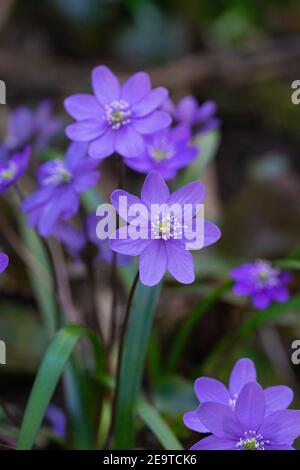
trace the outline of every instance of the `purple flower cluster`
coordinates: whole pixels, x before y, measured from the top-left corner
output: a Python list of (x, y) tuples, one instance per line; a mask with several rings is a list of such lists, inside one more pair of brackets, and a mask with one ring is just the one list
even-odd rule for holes
[(5, 253), (1, 252), (0, 252), (0, 273), (4, 272), (8, 266), (9, 262), (9, 258)]
[(252, 300), (254, 306), (258, 309), (266, 309), (273, 301), (281, 303), (285, 303), (289, 299), (290, 295), (287, 286), (291, 279), (290, 273), (281, 270), (273, 267), (267, 261), (261, 260), (257, 260), (252, 263), (247, 263), (235, 268), (231, 272), (231, 276), (234, 282), (233, 292), (239, 296), (249, 296)]
[[(158, 171), (166, 180), (175, 176), (178, 170), (188, 165), (198, 154), (197, 148), (191, 145), (192, 128), (202, 126), (202, 133), (218, 127), (219, 122), (214, 116), (216, 109), (214, 102), (208, 102), (199, 107), (195, 99), (189, 96), (183, 99), (176, 108), (168, 96), (167, 90), (161, 86), (152, 90), (149, 75), (143, 72), (138, 72), (121, 85), (111, 70), (104, 66), (98, 66), (92, 72), (92, 82), (94, 94), (78, 94), (68, 97), (65, 101), (65, 107), (67, 111), (77, 122), (68, 126), (66, 131), (69, 138), (75, 141), (85, 141), (89, 143), (88, 150), (90, 156), (97, 159), (103, 159), (116, 152), (125, 158), (126, 165), (138, 172), (147, 173), (152, 170)], [(174, 128), (171, 127), (172, 117), (182, 124)]]
[(23, 210), (28, 214), (28, 220), (30, 225), (37, 228), (40, 235), (47, 236), (53, 233), (57, 223), (61, 219), (65, 220), (71, 218), (78, 212), (79, 206), (79, 193), (84, 192), (96, 185), (101, 174), (96, 170), (97, 164), (94, 160), (87, 157), (87, 147), (85, 143), (73, 143), (69, 146), (64, 159), (53, 159), (40, 166), (38, 173), (38, 178), (39, 188), (26, 199), (22, 205)]
[(211, 435), (202, 439), (193, 446), (191, 450), (293, 450), (293, 442), (300, 434), (300, 411), (287, 409), (293, 399), (293, 393), (291, 389), (285, 386), (275, 386), (264, 389), (257, 383), (255, 366), (251, 360), (246, 358), (238, 360), (231, 373), (228, 390), (223, 383), (215, 379), (203, 376), (195, 381), (195, 392), (200, 402), (199, 408), (184, 415), (184, 422), (187, 427), (201, 433), (211, 433)]
[[(111, 200), (116, 210), (122, 218), (126, 218), (129, 226), (136, 223), (128, 216), (131, 205), (140, 204), (144, 209), (141, 231), (141, 237), (137, 239), (131, 236), (126, 226), (121, 227), (110, 241), (110, 245), (113, 250), (119, 253), (132, 256), (139, 256), (139, 273), (141, 282), (145, 285), (152, 286), (159, 283), (167, 271), (178, 281), (185, 284), (193, 283), (195, 279), (193, 256), (190, 251), (186, 249), (186, 241), (185, 234), (192, 230), (193, 220), (195, 216), (196, 205), (202, 204), (205, 197), (205, 187), (199, 182), (193, 182), (179, 189), (171, 194), (163, 178), (159, 173), (153, 171), (148, 174), (143, 185), (140, 198), (121, 190), (117, 190), (112, 193)], [(220, 229), (210, 221), (204, 221), (204, 241), (203, 246), (208, 246), (216, 242), (220, 237)], [(162, 205), (166, 203), (169, 207), (177, 205), (178, 213), (171, 216), (163, 211), (154, 214), (150, 209), (154, 205)], [(193, 207), (189, 220), (185, 218), (184, 223), (186, 224), (183, 232), (182, 210), (187, 203)], [(121, 197), (125, 197), (128, 204), (128, 214), (122, 211)], [(180, 233), (180, 237), (176, 236)]]

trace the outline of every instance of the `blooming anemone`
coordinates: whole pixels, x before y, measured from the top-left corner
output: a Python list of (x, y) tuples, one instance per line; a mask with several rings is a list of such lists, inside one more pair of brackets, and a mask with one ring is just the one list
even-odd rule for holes
[(9, 263), (9, 258), (5, 253), (1, 252), (0, 252), (0, 273), (4, 272), (6, 269)]
[(294, 450), (293, 443), (296, 438), (300, 435), (300, 410), (279, 410), (267, 415), (266, 412), (266, 402), (264, 392), (262, 388), (258, 383), (250, 382), (243, 387), (238, 397), (234, 411), (229, 407), (219, 403), (211, 402), (202, 403), (198, 411), (199, 418), (212, 435), (205, 438), (196, 443), (191, 450)]
[(199, 134), (204, 134), (220, 126), (220, 120), (215, 117), (217, 109), (216, 103), (212, 101), (207, 101), (201, 105), (199, 105), (196, 99), (192, 96), (183, 97), (176, 106), (171, 99), (167, 99), (162, 107), (178, 122), (183, 123), (191, 127), (195, 127), (199, 128)]
[[(159, 173), (152, 171), (146, 178), (139, 198), (122, 190), (117, 190), (112, 193), (111, 200), (115, 208), (122, 218), (129, 222), (129, 226), (123, 226), (111, 237), (110, 246), (116, 252), (133, 256), (139, 256), (139, 274), (141, 282), (145, 285), (150, 286), (158, 284), (167, 270), (178, 281), (185, 284), (192, 283), (195, 279), (194, 266), (192, 254), (187, 248), (186, 243), (190, 241), (197, 210), (197, 206), (203, 203), (205, 196), (205, 187), (199, 182), (190, 183), (171, 194), (163, 178)], [(210, 221), (204, 221), (200, 248), (213, 244), (220, 238), (220, 229)], [(135, 206), (139, 208), (140, 216), (136, 219), (129, 214)], [(140, 233), (136, 234), (137, 219), (140, 223)], [(185, 211), (187, 207), (192, 209), (187, 215)], [(128, 206), (128, 212), (124, 207), (123, 203)]]
[(173, 129), (169, 128), (147, 136), (145, 140), (145, 151), (138, 157), (125, 160), (126, 165), (135, 170), (142, 173), (147, 173), (152, 170), (159, 172), (166, 180), (174, 177), (178, 170), (186, 166), (197, 157), (198, 149), (194, 146), (190, 145), (190, 130), (185, 126), (178, 126)]
[(170, 124), (171, 119), (168, 113), (158, 109), (168, 96), (167, 89), (160, 87), (151, 90), (151, 82), (148, 74), (140, 71), (131, 77), (121, 86), (118, 79), (106, 66), (98, 66), (92, 72), (92, 82), (94, 95), (86, 94), (77, 94), (69, 97), (64, 101), (67, 112), (78, 121), (68, 126), (66, 132), (71, 140), (89, 142), (88, 153), (93, 158), (102, 159), (116, 152), (127, 158), (136, 157), (145, 151), (144, 136), (164, 128)]
[(290, 273), (274, 268), (267, 261), (261, 260), (257, 260), (252, 263), (247, 263), (235, 268), (231, 272), (231, 276), (234, 282), (233, 292), (239, 296), (247, 296), (251, 297), (254, 306), (258, 309), (266, 309), (273, 301), (281, 303), (285, 303), (289, 299), (290, 295), (287, 286), (291, 279)]
[(33, 111), (24, 106), (20, 106), (12, 111), (9, 119), (7, 136), (5, 140), (7, 147), (13, 150), (21, 148), (25, 145), (29, 144), (34, 148), (38, 150), (42, 149), (57, 132), (61, 130), (62, 126), (62, 120), (52, 114), (53, 106), (51, 100), (45, 100), (40, 103), (35, 111)]
[[(249, 358), (242, 358), (237, 361), (232, 370), (230, 377), (228, 389), (221, 381), (208, 377), (204, 377), (198, 378), (195, 382), (194, 391), (201, 405), (195, 410), (185, 413), (183, 420), (185, 425), (190, 429), (198, 432), (205, 433), (209, 432), (205, 425), (201, 420), (198, 412), (202, 404), (206, 402), (214, 402), (228, 407), (234, 411), (237, 400), (244, 386), (250, 382), (256, 382), (256, 371), (254, 363)], [(265, 406), (266, 416), (278, 410), (285, 409), (290, 405), (293, 399), (293, 392), (288, 386), (275, 386), (264, 389)]]
[(22, 208), (28, 215), (28, 220), (30, 225), (37, 228), (41, 236), (47, 236), (52, 233), (59, 219), (68, 219), (75, 215), (79, 208), (79, 193), (84, 192), (97, 184), (100, 174), (96, 169), (97, 162), (87, 157), (86, 152), (88, 147), (83, 143), (73, 143), (69, 146), (64, 159), (54, 159), (44, 164), (39, 168), (38, 175), (39, 188), (24, 201)]
[(24, 147), (21, 151), (10, 151), (7, 147), (3, 146), (0, 149), (0, 193), (5, 191), (19, 180), (25, 171), (28, 165), (31, 150), (29, 146)]

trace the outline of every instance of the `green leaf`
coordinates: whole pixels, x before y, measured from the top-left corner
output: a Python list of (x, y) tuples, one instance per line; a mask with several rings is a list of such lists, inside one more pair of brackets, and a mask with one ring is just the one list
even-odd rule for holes
[(119, 394), (117, 400), (115, 436), (115, 449), (133, 449), (135, 440), (134, 421), (135, 409), (139, 394), (144, 367), (149, 338), (161, 288), (160, 285), (150, 288), (139, 283), (136, 290), (134, 297), (125, 339), (123, 354), (121, 361), (120, 379)]
[(178, 179), (178, 185), (181, 186), (197, 179), (202, 175), (204, 171), (207, 167), (213, 160), (218, 150), (221, 138), (218, 129), (207, 134), (196, 137), (193, 142), (199, 149), (199, 153), (197, 158), (183, 171), (181, 175)]
[(41, 312), (44, 326), (48, 339), (51, 339), (55, 333), (56, 329), (57, 309), (56, 311), (55, 295), (49, 259), (46, 251), (41, 240), (34, 230), (30, 229), (23, 215), (24, 214), (18, 214), (18, 220), (22, 237), (30, 255), (35, 263), (36, 269), (28, 269), (28, 274), (40, 312)]
[(87, 336), (90, 340), (94, 348), (97, 374), (103, 369), (103, 360), (102, 347), (98, 336), (93, 332), (82, 326), (73, 324), (65, 327), (59, 330), (51, 342), (43, 359), (34, 383), (26, 408), (19, 436), (17, 448), (20, 450), (28, 450), (32, 448), (43, 420), (46, 411), (63, 371), (77, 343), (82, 337)]
[(137, 411), (139, 416), (142, 420), (149, 428), (157, 438), (165, 450), (183, 450), (183, 447), (165, 421), (160, 415), (155, 408), (143, 399), (139, 399), (137, 406)]
[(190, 336), (194, 332), (195, 327), (204, 315), (232, 286), (232, 281), (228, 280), (222, 285), (217, 287), (192, 309), (190, 313), (186, 317), (178, 331), (172, 345), (167, 366), (167, 372), (170, 373), (174, 372), (178, 366), (183, 355)]
[(273, 265), (281, 269), (294, 270), (300, 270), (300, 260), (298, 259), (293, 259), (285, 258), (287, 259), (277, 260), (272, 262)]

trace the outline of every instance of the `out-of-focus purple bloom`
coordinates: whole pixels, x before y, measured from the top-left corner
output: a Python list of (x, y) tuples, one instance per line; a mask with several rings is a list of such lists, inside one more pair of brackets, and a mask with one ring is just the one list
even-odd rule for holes
[[(201, 420), (198, 412), (202, 404), (206, 402), (214, 402), (230, 408), (234, 410), (240, 393), (245, 385), (250, 382), (256, 382), (256, 371), (254, 363), (249, 358), (242, 358), (237, 361), (232, 370), (230, 377), (228, 389), (221, 381), (208, 377), (201, 377), (196, 380), (194, 387), (195, 393), (200, 403), (197, 409), (186, 413), (183, 418), (184, 424), (190, 429), (198, 432), (205, 433), (209, 432), (205, 425)], [(289, 387), (283, 386), (275, 386), (264, 389), (264, 394), (266, 405), (265, 411), (267, 415), (279, 410), (286, 409), (291, 403), (293, 399), (293, 392)]]
[(126, 165), (135, 170), (142, 173), (147, 173), (153, 170), (157, 171), (167, 180), (174, 177), (179, 169), (185, 167), (197, 157), (198, 151), (197, 147), (193, 146), (189, 143), (191, 135), (187, 126), (178, 126), (174, 129), (168, 128), (146, 137), (145, 142), (145, 151), (138, 157), (125, 160)]
[(209, 401), (202, 404), (198, 411), (199, 418), (212, 435), (205, 438), (196, 443), (191, 450), (294, 450), (293, 444), (295, 439), (300, 435), (300, 410), (279, 410), (267, 415), (266, 412), (266, 402), (264, 392), (260, 385), (254, 382), (250, 382), (244, 386), (237, 399), (234, 411), (228, 406), (218, 403)]
[(207, 101), (200, 105), (198, 103), (196, 99), (192, 96), (183, 97), (176, 106), (171, 99), (167, 99), (163, 105), (163, 109), (170, 113), (174, 120), (180, 123), (184, 123), (190, 127), (194, 127), (198, 129), (198, 134), (204, 134), (220, 126), (220, 120), (215, 116), (217, 109), (216, 103), (212, 101)]
[(54, 434), (59, 438), (64, 438), (66, 434), (66, 430), (67, 422), (65, 414), (60, 408), (55, 405), (51, 404), (52, 405), (49, 405), (46, 413), (46, 417), (51, 424), (51, 427)]
[(273, 301), (281, 303), (286, 303), (290, 296), (287, 286), (291, 279), (290, 273), (274, 268), (267, 261), (261, 260), (257, 260), (252, 263), (247, 263), (235, 268), (231, 272), (231, 276), (234, 282), (233, 292), (239, 296), (247, 296), (251, 297), (254, 306), (258, 309), (266, 309)]
[(76, 229), (69, 223), (63, 220), (59, 220), (53, 227), (52, 235), (63, 244), (66, 250), (71, 257), (74, 258), (78, 257), (85, 244), (86, 241), (82, 231)]
[(103, 159), (116, 152), (127, 158), (136, 157), (145, 151), (144, 136), (169, 126), (171, 122), (170, 116), (164, 111), (158, 109), (168, 96), (167, 89), (160, 87), (151, 90), (151, 83), (149, 75), (143, 72), (136, 73), (122, 85), (110, 69), (105, 66), (99, 66), (92, 70), (92, 82), (94, 95), (86, 94), (78, 94), (68, 97), (65, 101), (65, 107), (67, 111), (77, 122), (67, 126), (66, 133), (70, 139), (76, 141), (85, 141), (90, 143), (88, 150), (90, 156), (97, 159)]
[(0, 252), (0, 273), (4, 272), (8, 266), (9, 262), (9, 258), (8, 255), (2, 252)]
[[(98, 251), (97, 257), (97, 261), (103, 262), (111, 264), (113, 256), (113, 253), (109, 245), (109, 239), (102, 240), (97, 237), (96, 229), (98, 221), (98, 219), (95, 213), (90, 213), (86, 219), (86, 233), (89, 241), (97, 247)], [(117, 266), (123, 266), (128, 265), (131, 261), (131, 256), (126, 255), (122, 254), (117, 254)]]
[(28, 165), (31, 150), (29, 146), (24, 147), (22, 150), (16, 151), (11, 151), (5, 146), (0, 146), (0, 193), (4, 192), (18, 180), (22, 176), (26, 169)]
[(68, 149), (64, 159), (54, 159), (44, 164), (39, 168), (38, 175), (39, 188), (24, 201), (22, 208), (28, 215), (28, 220), (30, 225), (37, 228), (40, 235), (47, 236), (51, 234), (56, 224), (59, 219), (68, 219), (74, 216), (78, 212), (79, 206), (79, 193), (84, 192), (96, 185), (100, 175), (99, 171), (96, 170), (97, 162), (86, 155), (87, 147), (85, 143), (72, 143)]
[(61, 119), (53, 115), (53, 106), (51, 100), (43, 100), (34, 111), (24, 106), (18, 107), (11, 112), (8, 124), (8, 131), (5, 143), (12, 150), (18, 149), (29, 143), (37, 152), (47, 145), (51, 138), (61, 130), (63, 126), (63, 123)]
[[(141, 193), (141, 199), (122, 190), (117, 190), (112, 193), (111, 200), (115, 208), (122, 218), (127, 217), (128, 224), (134, 229), (135, 223), (129, 215), (130, 207), (136, 204), (140, 204), (142, 208), (140, 234), (139, 238), (131, 238), (130, 232), (126, 226), (121, 227), (110, 240), (110, 246), (116, 252), (133, 256), (139, 256), (139, 274), (141, 282), (145, 285), (150, 286), (157, 285), (168, 270), (177, 281), (186, 284), (192, 283), (195, 279), (193, 256), (186, 246), (186, 234), (192, 231), (192, 227), (196, 213), (196, 206), (203, 203), (205, 196), (205, 187), (199, 182), (192, 182), (171, 194), (163, 178), (159, 173), (152, 171), (146, 178)], [(216, 242), (220, 237), (220, 230), (216, 225), (208, 221), (204, 221), (203, 246), (208, 246)], [(165, 203), (170, 207), (177, 204), (177, 209), (171, 214), (163, 210), (153, 211), (154, 205), (161, 205)], [(189, 205), (193, 209), (188, 217), (183, 220), (184, 206)], [(123, 213), (123, 207), (120, 197), (126, 198), (129, 213)]]

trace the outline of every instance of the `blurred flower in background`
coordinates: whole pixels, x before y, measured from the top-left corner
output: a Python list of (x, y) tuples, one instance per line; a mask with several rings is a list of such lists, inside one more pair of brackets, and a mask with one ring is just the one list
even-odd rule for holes
[(52, 430), (56, 437), (60, 438), (64, 438), (66, 434), (67, 420), (65, 415), (63, 411), (58, 407), (56, 405), (50, 404), (48, 407), (46, 414), (46, 419), (50, 422)]
[[(98, 221), (98, 218), (95, 213), (92, 213), (87, 216), (85, 223), (86, 225), (86, 234), (88, 241), (97, 247), (98, 252), (96, 257), (96, 261), (103, 262), (110, 264), (112, 263), (113, 256), (113, 252), (109, 245), (109, 239), (102, 240), (97, 237), (96, 229)], [(119, 266), (124, 266), (130, 263), (132, 258), (130, 256), (119, 253), (116, 258), (117, 264)]]
[(34, 111), (24, 106), (20, 106), (13, 110), (9, 118), (8, 125), (7, 135), (5, 140), (5, 144), (9, 149), (14, 150), (19, 149), (25, 145), (30, 144), (34, 150), (38, 151), (42, 150), (57, 133), (63, 129), (63, 121), (58, 117), (53, 114), (53, 105), (51, 100), (43, 100)]
[(239, 267), (232, 269), (231, 276), (234, 282), (233, 292), (239, 296), (249, 296), (252, 300), (254, 306), (258, 309), (266, 309), (273, 301), (281, 303), (286, 303), (290, 296), (287, 286), (291, 280), (291, 274), (271, 266), (271, 264), (263, 260), (256, 260), (255, 262), (243, 264)]
[(43, 236), (47, 236), (52, 234), (56, 224), (59, 219), (68, 219), (74, 216), (78, 212), (79, 206), (79, 193), (86, 191), (96, 185), (101, 174), (96, 169), (97, 165), (96, 161), (87, 157), (87, 147), (85, 143), (73, 143), (69, 146), (64, 159), (53, 159), (40, 166), (38, 173), (38, 178), (39, 188), (26, 199), (22, 205), (22, 209), (27, 213), (29, 224), (33, 227), (37, 227), (39, 233)]
[(4, 272), (8, 266), (9, 262), (9, 256), (2, 252), (0, 252), (0, 273)]
[(10, 151), (4, 144), (0, 148), (0, 193), (5, 191), (19, 180), (27, 168), (31, 152), (31, 148), (27, 146), (20, 150)]
[(213, 101), (207, 101), (200, 106), (194, 96), (186, 96), (179, 101), (177, 105), (169, 98), (164, 102), (163, 108), (172, 116), (174, 120), (196, 130), (198, 134), (203, 134), (219, 127), (220, 125), (220, 120), (215, 115), (217, 111), (217, 104)]
[(151, 89), (151, 83), (149, 75), (143, 72), (139, 72), (130, 77), (122, 86), (118, 79), (107, 66), (99, 66), (92, 70), (92, 83), (95, 96), (87, 94), (77, 94), (69, 97), (64, 101), (67, 112), (78, 121), (68, 126), (66, 132), (70, 139), (76, 141), (84, 141), (90, 143), (88, 150), (90, 156), (97, 159), (103, 159), (116, 152), (125, 157), (131, 158), (139, 155), (145, 150), (144, 136), (150, 134), (166, 127), (171, 123), (171, 118), (166, 112), (158, 109), (168, 96), (167, 90), (162, 87)]

